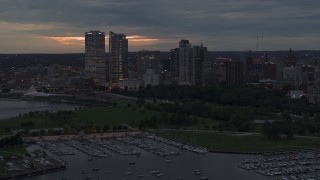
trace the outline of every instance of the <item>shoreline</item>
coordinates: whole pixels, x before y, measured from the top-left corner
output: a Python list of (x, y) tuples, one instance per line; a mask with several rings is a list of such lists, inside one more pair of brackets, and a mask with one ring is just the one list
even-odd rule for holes
[[(82, 138), (102, 138), (100, 139), (106, 138), (110, 138), (119, 137), (140, 135), (144, 136), (152, 134), (153, 133), (142, 131), (122, 131), (120, 132), (106, 132), (102, 133), (92, 134), (83, 135), (78, 134), (60, 135), (45, 136), (39, 137), (23, 137), (23, 140), (27, 143), (33, 143), (35, 142), (44, 140), (49, 141), (53, 141), (66, 140)], [(221, 150), (207, 149), (208, 153), (217, 154), (229, 154), (250, 155), (261, 155), (271, 153), (289, 151), (296, 151), (311, 150), (319, 147), (309, 147), (307, 148), (283, 149), (282, 149), (257, 152), (247, 152), (239, 151)], [(195, 146), (195, 145), (189, 143), (176, 140), (170, 138), (164, 137), (165, 138), (171, 140), (188, 145)], [(161, 137), (163, 136), (156, 134)]]
[(28, 173), (23, 173), (15, 175), (10, 176), (0, 177), (0, 180), (5, 180), (16, 179), (20, 179), (28, 177), (36, 176), (44, 174), (46, 174), (54, 172), (61, 170), (63, 170), (67, 169), (66, 165), (62, 165), (58, 167), (49, 168), (35, 171)]
[[(12, 116), (3, 117), (0, 117), (0, 121), (4, 120), (8, 120), (16, 117), (20, 114), (26, 114), (33, 111), (33, 112), (36, 111), (60, 111), (58, 110), (53, 110), (55, 109), (60, 109), (58, 108), (58, 107), (62, 105), (65, 106), (70, 106), (70, 110), (74, 112), (75, 108), (84, 107), (83, 105), (74, 103), (60, 102), (48, 101), (33, 99), (13, 98), (4, 98), (0, 97), (0, 101), (4, 106), (8, 103), (14, 103), (19, 104), (19, 102), (27, 104), (27, 105), (17, 105), (17, 107), (9, 114), (12, 114)], [(37, 106), (33, 107), (32, 105), (30, 106), (32, 107), (28, 106), (28, 103), (41, 103), (45, 105), (41, 106)], [(42, 110), (40, 109), (47, 108), (49, 109)], [(49, 106), (56, 106), (55, 108), (51, 107)], [(62, 108), (59, 110), (65, 110)], [(28, 109), (27, 110), (27, 111), (24, 110)], [(6, 111), (2, 112), (5, 113), (5, 112)], [(36, 110), (39, 109), (41, 110)]]

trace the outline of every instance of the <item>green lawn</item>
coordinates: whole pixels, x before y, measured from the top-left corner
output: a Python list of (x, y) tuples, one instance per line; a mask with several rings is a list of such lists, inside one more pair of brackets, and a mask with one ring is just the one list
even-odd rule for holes
[[(28, 122), (32, 122), (33, 124), (32, 129), (43, 128), (54, 128), (67, 126), (77, 128), (87, 126), (89, 125), (93, 127), (102, 127), (107, 124), (110, 127), (124, 123), (137, 128), (139, 125), (140, 120), (144, 120), (146, 118), (151, 118), (152, 116), (156, 116), (160, 119), (160, 112), (151, 111), (146, 109), (142, 110), (128, 101), (121, 102), (117, 102), (117, 107), (109, 106), (111, 107), (104, 107), (92, 108), (78, 111), (74, 111), (67, 118), (63, 118), (63, 116), (52, 118), (45, 116), (42, 112), (42, 115), (34, 115), (33, 117), (15, 118), (0, 121), (0, 134), (7, 134), (6, 129), (20, 129), (22, 124)], [(210, 119), (191, 116), (191, 118), (197, 118), (197, 124), (189, 126), (182, 126), (178, 128), (185, 129), (209, 129), (213, 126), (216, 126), (221, 122)], [(157, 127), (160, 128), (177, 128), (176, 126), (168, 124), (169, 123), (158, 122)], [(130, 107), (127, 105), (130, 104)]]
[(1, 155), (5, 158), (11, 158), (13, 156), (24, 155), (26, 152), (26, 146), (24, 145), (19, 145), (17, 146), (10, 147), (4, 148), (0, 148), (0, 155)]
[(134, 110), (131, 108), (118, 108), (109, 107), (105, 108), (99, 108), (78, 112), (73, 116), (69, 120), (75, 123), (84, 123), (91, 122), (94, 124), (99, 126), (104, 125), (116, 125), (124, 123), (129, 124), (133, 122), (134, 120), (134, 127), (138, 125), (140, 120), (145, 118), (146, 117), (150, 117), (159, 113), (155, 112), (144, 110), (143, 111), (138, 109)]
[(283, 150), (305, 148), (320, 147), (320, 139), (302, 138), (297, 137), (291, 140), (283, 139), (274, 141), (272, 140), (268, 140), (259, 135), (233, 135), (218, 133), (194, 132), (177, 132), (172, 131), (168, 132), (162, 133), (164, 136), (186, 142), (193, 144), (196, 144), (201, 146), (206, 147), (212, 150), (221, 151), (227, 151), (250, 152), (259, 152), (277, 150)]
[(95, 108), (78, 111), (74, 111), (71, 116), (65, 119), (61, 118), (51, 119), (45, 116), (37, 116), (19, 119), (20, 118), (16, 118), (5, 120), (0, 120), (0, 129), (5, 130), (3, 129), (9, 128), (13, 129), (16, 128), (20, 128), (22, 123), (27, 122), (33, 122), (33, 128), (50, 128), (61, 127), (61, 124), (66, 124), (72, 127), (76, 127), (88, 124), (90, 124), (93, 126), (97, 126), (110, 125), (108, 126), (118, 125), (122, 123), (130, 124), (134, 121), (134, 126), (138, 126), (140, 120), (146, 117), (150, 117), (159, 113), (151, 111), (145, 110), (141, 110), (138, 108), (126, 107), (122, 106), (122, 108), (107, 107)]

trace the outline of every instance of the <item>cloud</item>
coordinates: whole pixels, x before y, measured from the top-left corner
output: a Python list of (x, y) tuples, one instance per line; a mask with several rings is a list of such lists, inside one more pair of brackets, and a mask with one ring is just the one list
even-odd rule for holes
[[(320, 1), (316, 0), (303, 1), (299, 0), (222, 0), (203, 0), (199, 1), (189, 0), (141, 0), (137, 1), (127, 0), (79, 0), (75, 1), (65, 0), (46, 1), (40, 0), (2, 0), (3, 6), (0, 6), (0, 38), (5, 40), (16, 39), (1, 45), (0, 53), (13, 52), (12, 46), (18, 48), (20, 53), (24, 48), (22, 44), (29, 44), (27, 52), (34, 50), (30, 48), (34, 45), (38, 51), (49, 52), (62, 49), (74, 52), (82, 52), (83, 48), (76, 39), (60, 40), (49, 37), (83, 37), (85, 31), (96, 29), (107, 32), (111, 31), (124, 33), (128, 36), (138, 35), (147, 39), (132, 40), (130, 50), (134, 51), (140, 49), (158, 48), (164, 51), (177, 47), (180, 39), (188, 39), (195, 44), (202, 42), (211, 50), (233, 50), (254, 49), (257, 34), (267, 40), (261, 48), (268, 49), (287, 49), (294, 46), (298, 49), (319, 49), (315, 44), (319, 42), (320, 14), (319, 7)], [(36, 40), (53, 43), (48, 46), (38, 47)]]

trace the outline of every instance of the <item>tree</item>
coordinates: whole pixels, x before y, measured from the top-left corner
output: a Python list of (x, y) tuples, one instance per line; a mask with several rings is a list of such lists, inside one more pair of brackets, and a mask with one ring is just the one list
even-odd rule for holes
[(281, 127), (282, 133), (286, 135), (287, 137), (287, 139), (292, 139), (294, 136), (294, 131), (292, 123), (291, 123), (287, 121), (282, 121), (281, 123)]
[(292, 123), (293, 121), (292, 117), (289, 111), (287, 110), (286, 110), (282, 112), (281, 115), (282, 120), (287, 122)]
[(262, 128), (262, 132), (265, 137), (269, 139), (276, 140), (280, 138), (281, 133), (280, 122), (276, 121), (271, 123), (267, 121), (267, 122), (264, 123)]
[(286, 135), (288, 139), (290, 139), (294, 137), (293, 120), (293, 119), (290, 113), (286, 110), (281, 113), (282, 121), (280, 123), (281, 128), (282, 132), (282, 133)]
[(320, 122), (320, 113), (315, 113), (314, 115), (314, 119), (316, 122)]
[(145, 99), (141, 97), (139, 97), (136, 102), (137, 105), (141, 108), (144, 104), (145, 103)]
[(10, 91), (10, 89), (8, 88), (2, 88), (2, 93), (9, 93)]
[(34, 123), (30, 121), (25, 122), (21, 123), (21, 127), (27, 129), (32, 128), (34, 125)]
[(107, 125), (104, 125), (103, 127), (103, 131), (105, 131), (105, 132), (109, 130), (111, 128)]
[(43, 136), (45, 135), (45, 130), (41, 129), (40, 131), (40, 135)]

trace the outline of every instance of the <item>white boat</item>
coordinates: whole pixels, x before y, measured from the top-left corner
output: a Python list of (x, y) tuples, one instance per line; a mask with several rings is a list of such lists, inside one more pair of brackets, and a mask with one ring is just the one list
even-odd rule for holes
[(162, 173), (158, 173), (157, 175), (156, 173), (156, 177), (160, 177), (164, 175)]
[(194, 169), (194, 174), (197, 175), (198, 175), (202, 174), (202, 170), (200, 169), (196, 169), (195, 171)]
[(153, 170), (149, 172), (152, 174), (156, 174), (160, 172), (157, 170)]

